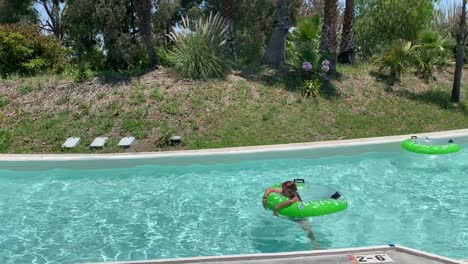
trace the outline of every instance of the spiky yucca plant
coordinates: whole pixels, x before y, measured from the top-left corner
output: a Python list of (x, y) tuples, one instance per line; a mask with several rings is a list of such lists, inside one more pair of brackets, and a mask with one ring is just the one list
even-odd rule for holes
[(209, 17), (205, 19), (201, 17), (199, 20), (192, 22), (186, 17), (183, 18), (181, 27), (173, 30), (168, 36), (175, 43), (175, 47), (171, 52), (171, 59), (175, 69), (181, 76), (193, 79), (202, 79), (219, 78), (224, 76), (229, 68), (229, 63), (223, 53), (223, 47), (226, 43), (225, 39), (225, 35), (227, 28), (224, 19), (218, 14), (214, 15), (210, 13)]

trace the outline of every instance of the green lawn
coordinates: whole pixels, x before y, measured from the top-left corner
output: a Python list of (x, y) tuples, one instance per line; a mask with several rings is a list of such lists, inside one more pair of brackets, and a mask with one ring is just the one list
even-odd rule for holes
[[(406, 76), (398, 85), (390, 86), (372, 74), (372, 66), (363, 63), (354, 67), (348, 66), (338, 68), (342, 76), (325, 89), (320, 97), (303, 98), (299, 92), (297, 78), (294, 74), (262, 69), (250, 74), (238, 72), (221, 81), (197, 82), (174, 79), (169, 71), (163, 70), (149, 73), (138, 78), (107, 82), (96, 80), (78, 84), (64, 76), (44, 76), (33, 78), (14, 78), (0, 81), (0, 153), (67, 153), (72, 152), (91, 153), (131, 151), (154, 151), (172, 149), (194, 149), (273, 144), (394, 135), (468, 128), (468, 110), (466, 105), (468, 85), (464, 83), (462, 94), (464, 101), (456, 106), (449, 101), (452, 73), (436, 73), (437, 81), (426, 83), (414, 76)], [(120, 138), (131, 134), (137, 138), (137, 143), (131, 150), (121, 150), (115, 146)], [(86, 147), (97, 136), (110, 136), (109, 145), (101, 150), (92, 150)], [(73, 150), (62, 150), (61, 145), (68, 136), (78, 136), (82, 138), (81, 146)], [(170, 135), (181, 135), (185, 145), (173, 148), (167, 144)], [(463, 78), (468, 79), (466, 69)]]

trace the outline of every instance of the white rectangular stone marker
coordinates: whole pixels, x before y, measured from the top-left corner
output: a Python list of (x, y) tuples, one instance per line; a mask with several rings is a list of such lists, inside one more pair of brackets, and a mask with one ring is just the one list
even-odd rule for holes
[(97, 137), (90, 145), (90, 147), (95, 148), (99, 148), (103, 147), (108, 139), (108, 137)]
[(374, 254), (370, 255), (354, 255), (355, 259), (359, 262), (357, 263), (388, 263), (395, 262), (386, 254)]
[(78, 137), (70, 137), (69, 139), (68, 137), (62, 146), (64, 148), (72, 148), (76, 147), (79, 143), (80, 142), (80, 138)]
[(134, 144), (136, 140), (135, 137), (125, 137), (123, 138), (122, 138), (118, 144), (118, 146), (123, 147), (129, 147)]

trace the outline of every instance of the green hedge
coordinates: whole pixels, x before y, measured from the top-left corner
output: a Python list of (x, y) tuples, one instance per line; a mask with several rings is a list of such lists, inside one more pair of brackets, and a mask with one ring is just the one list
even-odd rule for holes
[(41, 34), (39, 29), (36, 25), (13, 24), (0, 25), (0, 76), (4, 78), (11, 74), (32, 75), (48, 70), (53, 71), (60, 71), (64, 69), (66, 63), (65, 54), (65, 50), (61, 47), (60, 43), (50, 36), (45, 36)]

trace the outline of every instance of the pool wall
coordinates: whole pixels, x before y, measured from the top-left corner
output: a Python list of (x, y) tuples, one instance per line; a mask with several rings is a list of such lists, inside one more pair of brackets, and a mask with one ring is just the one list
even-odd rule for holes
[(356, 155), (367, 152), (402, 152), (400, 145), (402, 141), (412, 136), (425, 136), (437, 139), (452, 139), (459, 144), (468, 144), (468, 129), (426, 133), (420, 133), (405, 135), (356, 139), (287, 144), (228, 148), (196, 150), (179, 151), (105, 154), (0, 154), (0, 169), (15, 170), (45, 170), (53, 168), (74, 169), (90, 169), (123, 168), (141, 165), (182, 165), (228, 163), (235, 163), (247, 160), (263, 159), (306, 158), (315, 158), (322, 157)]

